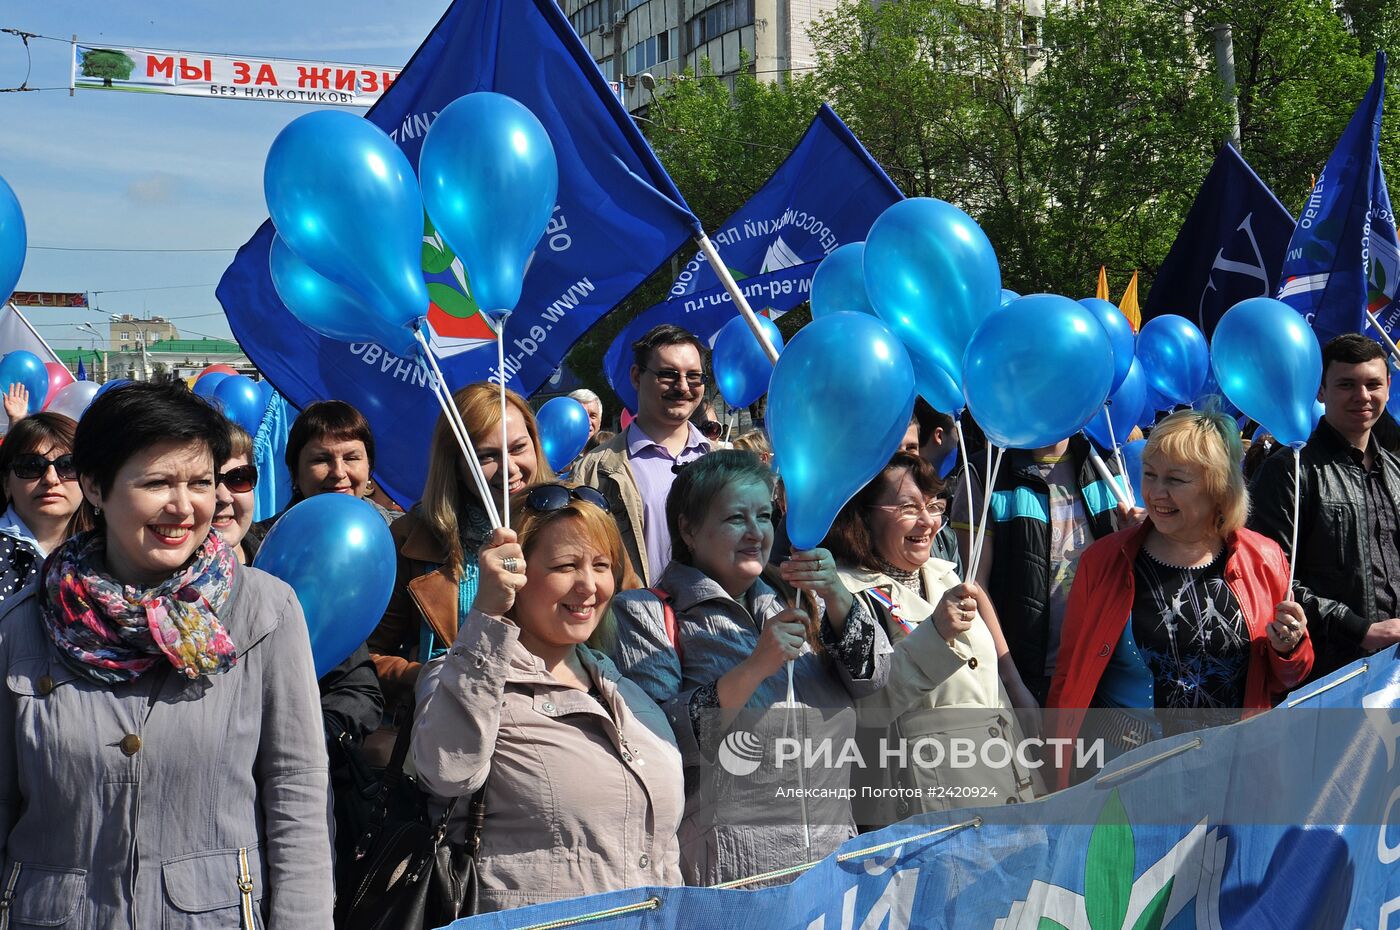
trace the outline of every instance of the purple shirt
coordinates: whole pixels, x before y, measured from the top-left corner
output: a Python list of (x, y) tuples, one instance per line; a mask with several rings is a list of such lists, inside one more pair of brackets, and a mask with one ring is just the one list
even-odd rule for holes
[(667, 449), (650, 438), (634, 423), (628, 426), (626, 435), (628, 462), (644, 505), (643, 532), (649, 577), (654, 583), (661, 575), (671, 558), (671, 542), (666, 516), (666, 500), (675, 476), (672, 466), (692, 462), (711, 450), (710, 444), (693, 424), (689, 424), (686, 444), (678, 456), (673, 457)]

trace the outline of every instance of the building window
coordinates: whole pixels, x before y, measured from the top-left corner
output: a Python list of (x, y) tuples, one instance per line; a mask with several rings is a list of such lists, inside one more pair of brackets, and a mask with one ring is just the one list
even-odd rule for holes
[(131, 337), (130, 332), (128, 331), (121, 331), (120, 337), (123, 342), (128, 341)]
[(721, 35), (732, 30), (754, 24), (753, 0), (723, 0), (693, 17), (688, 24), (691, 35), (691, 47), (696, 47)]

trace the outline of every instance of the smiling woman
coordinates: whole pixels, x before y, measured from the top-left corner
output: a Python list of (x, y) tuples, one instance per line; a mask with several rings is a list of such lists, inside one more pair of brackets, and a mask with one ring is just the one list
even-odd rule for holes
[[(211, 406), (179, 385), (130, 384), (107, 392), (87, 410), (74, 436), (73, 464), (96, 529), (69, 538), (50, 555), (41, 579), (0, 611), (0, 671), (10, 685), (0, 691), (0, 841), (6, 849), (6, 913), (18, 926), (52, 923), (55, 869), (65, 875), (66, 914), (143, 914), (142, 924), (168, 924), (198, 910), (223, 926), (261, 917), (263, 925), (329, 928), (332, 895), (326, 758), (306, 624), (291, 588), (256, 569), (242, 566), (211, 524), (216, 506), (216, 465), (229, 459), (228, 423)], [(257, 763), (218, 766), (219, 777), (210, 779), (210, 760), (241, 760)], [(120, 782), (124, 788), (95, 794), (92, 786)], [(198, 877), (184, 870), (194, 860), (202, 864)]]

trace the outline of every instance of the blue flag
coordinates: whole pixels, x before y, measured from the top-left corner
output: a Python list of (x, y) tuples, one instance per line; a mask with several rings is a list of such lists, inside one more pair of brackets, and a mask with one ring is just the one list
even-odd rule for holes
[[(1142, 930), (1309, 930), (1325, 927), (1396, 930), (1400, 922), (1400, 665), (1395, 646), (1312, 685), (1292, 701), (1248, 722), (1169, 737), (1123, 755), (1090, 781), (1031, 803), (1009, 804), (992, 799), (976, 809), (931, 813), (847, 841), (839, 850), (789, 884), (753, 889), (651, 887), (629, 889), (458, 920), (449, 930), (512, 930), (525, 927), (586, 925), (615, 930), (680, 930), (798, 928), (805, 930)], [(826, 765), (817, 745), (801, 744), (799, 764), (810, 770)], [(801, 863), (801, 847), (791, 849), (793, 865)]]
[(1368, 248), (1369, 255), (1368, 306), (1387, 333), (1394, 339), (1400, 326), (1400, 300), (1396, 300), (1400, 287), (1400, 240), (1381, 162), (1377, 158), (1374, 169), (1375, 175), (1372, 209), (1370, 214)]
[(1278, 297), (1305, 316), (1322, 344), (1341, 333), (1360, 332), (1365, 328), (1365, 312), (1368, 305), (1367, 221), (1373, 207), (1377, 175), (1378, 149), (1385, 87), (1386, 55), (1378, 51), (1373, 82), (1353, 114), (1306, 203), (1286, 253)]
[(1192, 319), (1209, 339), (1223, 313), (1240, 300), (1276, 294), (1284, 255), (1296, 224), (1293, 217), (1232, 146), (1222, 147), (1154, 281), (1142, 313), (1142, 321), (1172, 313)]
[[(840, 245), (863, 240), (875, 218), (904, 196), (831, 108), (824, 104), (795, 148), (763, 186), (720, 226), (719, 232), (711, 238), (719, 254), (755, 309), (765, 308), (773, 319), (807, 300), (811, 277), (820, 261)], [(698, 252), (678, 275), (665, 302), (648, 309), (622, 331), (607, 351), (603, 370), (628, 409), (636, 410), (636, 398), (630, 384), (631, 344), (654, 325), (675, 322), (708, 342), (737, 311), (713, 268)]]
[[(521, 300), (505, 329), (508, 385), (525, 395), (533, 392), (555, 372), (568, 349), (591, 326), (700, 231), (699, 224), (553, 0), (455, 0), (393, 84), (366, 117), (390, 134), (416, 166), (423, 138), (437, 113), (455, 98), (480, 90), (510, 95), (530, 109), (547, 129), (559, 163), (559, 193), (554, 215), (532, 257)], [(353, 404), (368, 418), (377, 441), (376, 479), (389, 495), (406, 506), (418, 499), (426, 474), (429, 438), (439, 413), (422, 362), (394, 357), (375, 344), (348, 344), (327, 340), (299, 324), (279, 301), (270, 279), (267, 256), (274, 231), (269, 221), (239, 251), (216, 292), (242, 348), (283, 395), (298, 408), (318, 399), (337, 398)], [(491, 330), (470, 296), (461, 262), (426, 223), (422, 260), (432, 303), (428, 316), (432, 342), (451, 389), (496, 376), (496, 352)]]
[(88, 380), (81, 355), (79, 355), (77, 368), (75, 375), (75, 380), (80, 381)]

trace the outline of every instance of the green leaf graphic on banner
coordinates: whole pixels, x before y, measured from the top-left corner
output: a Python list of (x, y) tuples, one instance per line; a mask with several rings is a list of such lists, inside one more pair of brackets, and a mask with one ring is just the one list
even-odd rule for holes
[(1091, 930), (1121, 930), (1126, 917), (1134, 878), (1135, 862), (1134, 839), (1118, 791), (1114, 790), (1108, 799), (1091, 834), (1085, 870), (1085, 905)]
[(425, 273), (432, 274), (439, 274), (448, 270), (455, 259), (455, 255), (437, 233), (430, 220), (425, 213), (424, 226), (424, 241), (422, 251), (422, 266)]
[(478, 308), (473, 300), (449, 285), (437, 282), (428, 282), (427, 287), (431, 302), (450, 316), (462, 318), (470, 317), (478, 312)]
[(1135, 924), (1133, 930), (1161, 930), (1165, 917), (1167, 905), (1170, 899), (1174, 878), (1170, 878), (1167, 882), (1152, 899)]
[(1041, 916), (1038, 926), (1038, 930), (1069, 930), (1064, 925), (1051, 918)]

